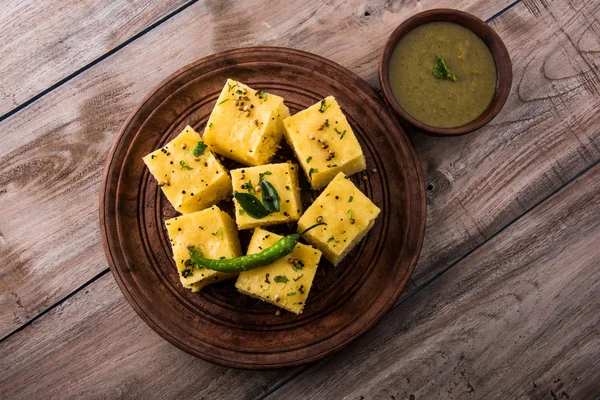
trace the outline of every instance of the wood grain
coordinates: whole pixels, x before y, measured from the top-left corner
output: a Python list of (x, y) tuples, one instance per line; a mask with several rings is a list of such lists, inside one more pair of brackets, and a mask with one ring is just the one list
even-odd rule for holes
[[(421, 268), (419, 282), (426, 280), (427, 269), (438, 270), (446, 260), (452, 260), (480, 243), (597, 159), (599, 129), (593, 107), (597, 98), (592, 89), (597, 81), (597, 12), (593, 1), (544, 3), (527, 1), (508, 12), (493, 25), (510, 47), (511, 54), (524, 47), (514, 71), (520, 71), (519, 91), (496, 120), (498, 123), (477, 140), (465, 144), (468, 137), (439, 141), (418, 136), (413, 137), (427, 157), (423, 165), (429, 167), (430, 209), (437, 207), (429, 225), (445, 218), (440, 199), (465, 202), (467, 208), (455, 207), (447, 212), (460, 212), (456, 225), (448, 222), (442, 228), (430, 229), (426, 240), (439, 240), (443, 244), (436, 248), (444, 253), (438, 257), (430, 247)], [(137, 64), (115, 55), (66, 88), (20, 112), (19, 120), (12, 118), (0, 125), (0, 207), (6, 214), (0, 219), (0, 231), (10, 233), (0, 238), (1, 293), (5, 294), (13, 279), (22, 277), (26, 291), (17, 286), (21, 297), (4, 297), (2, 300), (2, 327), (6, 316), (23, 319), (10, 322), (9, 330), (85, 281), (92, 268), (104, 269), (97, 233), (88, 239), (87, 253), (69, 240), (90, 230), (95, 230), (95, 193), (98, 191), (100, 161), (95, 168), (84, 164), (103, 157), (121, 119), (154, 83), (144, 82), (144, 76), (155, 83), (171, 70), (170, 62), (185, 64), (192, 56), (172, 41), (159, 47), (160, 37), (174, 32), (184, 36), (185, 28), (158, 32), (153, 44), (160, 48), (155, 54), (136, 47), (127, 57), (156, 56), (156, 65), (169, 71), (136, 70), (138, 75), (127, 72)], [(599, 381), (595, 365), (580, 374), (581, 364), (598, 349), (586, 343), (590, 336), (584, 334), (573, 338), (580, 328), (587, 330), (598, 314), (590, 314), (588, 302), (597, 310), (597, 298), (585, 292), (598, 278), (588, 274), (589, 279), (580, 283), (577, 274), (564, 267), (576, 263), (581, 272), (581, 253), (591, 246), (572, 244), (586, 235), (596, 239), (598, 218), (584, 218), (576, 206), (564, 213), (575, 215), (574, 219), (555, 218), (552, 223), (529, 231), (524, 236), (542, 248), (549, 232), (560, 232), (552, 239), (548, 254), (532, 247), (538, 258), (528, 259), (516, 270), (510, 264), (531, 249), (522, 247), (519, 240), (512, 248), (485, 249), (492, 265), (495, 257), (513, 257), (495, 268), (486, 267), (487, 274), (473, 276), (473, 267), (453, 281), (453, 269), (442, 276), (434, 294), (418, 294), (397, 323), (396, 313), (380, 324), (362, 342), (384, 346), (385, 340), (402, 349), (403, 342), (393, 342), (395, 335), (411, 334), (411, 343), (424, 345), (433, 352), (430, 358), (420, 358), (418, 354), (408, 361), (429, 364), (433, 370), (420, 365), (418, 378), (408, 378), (426, 392), (433, 390), (426, 385), (448, 383), (459, 398), (476, 397), (490, 387), (464, 378), (485, 365), (476, 362), (483, 355), (483, 361), (505, 361), (512, 345), (498, 326), (511, 330), (516, 322), (527, 329), (529, 319), (517, 319), (522, 311), (532, 311), (539, 302), (552, 302), (545, 314), (531, 316), (546, 321), (524, 344), (515, 338), (522, 352), (513, 356), (526, 363), (537, 359), (527, 348), (542, 353), (549, 349), (550, 359), (534, 382), (525, 382), (531, 393), (522, 397), (552, 398), (551, 389), (559, 399), (564, 390), (571, 398), (593, 398), (594, 392), (577, 383)], [(67, 393), (62, 397), (82, 397), (77, 394), (87, 389), (99, 397), (152, 397), (153, 389), (159, 398), (201, 397), (206, 387), (208, 398), (246, 397), (235, 390), (248, 390), (250, 398), (284, 382), (273, 373), (251, 373), (231, 370), (216, 385), (205, 381), (196, 387), (193, 378), (225, 370), (213, 365), (201, 368), (202, 361), (191, 359), (163, 341), (140, 321), (125, 303), (113, 283), (105, 281), (105, 276), (0, 345), (3, 362), (11, 353), (22, 356), (2, 365), (15, 372), (0, 387), (10, 387), (11, 393)], [(450, 309), (430, 327), (440, 329), (440, 323), (455, 328), (447, 331), (461, 333), (460, 326), (452, 323), (457, 319), (462, 325), (469, 315), (451, 308), (468, 296), (467, 289), (475, 292), (467, 299), (472, 308), (480, 304), (488, 307), (469, 326), (491, 325), (506, 346), (493, 354), (484, 351), (490, 339), (481, 335), (470, 341), (459, 340), (450, 344), (467, 351), (458, 370), (451, 371), (458, 378), (452, 381), (431, 380), (451, 367), (442, 362), (449, 353), (435, 353), (446, 341), (429, 339), (429, 328), (418, 329), (419, 335), (412, 333), (414, 323), (425, 322)], [(520, 289), (530, 281), (510, 281), (511, 274), (524, 273), (533, 263), (538, 268), (556, 258), (563, 263), (550, 266), (554, 279), (547, 284), (548, 275), (543, 275), (544, 292), (538, 292), (535, 286), (525, 290), (526, 303), (516, 311), (486, 305), (488, 292), (504, 294), (505, 280)], [(353, 347), (339, 356), (365, 357), (370, 351), (383, 356), (375, 361), (363, 361), (360, 378), (364, 383), (374, 372), (404, 366), (399, 359), (403, 353), (390, 347), (379, 353), (376, 347)], [(376, 67), (373, 60), (364, 57), (364, 50), (347, 51), (350, 29), (337, 39), (342, 45), (329, 49), (338, 60), (374, 83)], [(63, 202), (74, 208), (80, 204), (79, 214), (65, 221), (57, 216), (47, 225), (36, 211), (27, 208), (42, 204), (45, 219)], [(406, 379), (392, 369), (388, 376), (381, 374), (366, 389), (375, 391), (381, 381), (391, 397), (401, 390), (388, 383), (392, 380), (396, 383)], [(437, 170), (448, 154), (455, 156), (451, 163), (461, 174), (457, 181), (444, 180), (443, 169)], [(375, 38), (368, 36), (371, 23), (390, 24), (389, 15), (370, 23), (368, 18), (354, 44)], [(48, 250), (61, 245), (68, 267), (45, 255)], [(12, 260), (27, 249), (36, 249), (35, 256), (22, 266)], [(569, 345), (578, 352), (563, 355), (552, 346), (554, 341)], [(495, 173), (494, 164), (502, 171), (518, 168), (498, 181), (484, 176)], [(63, 361), (70, 344), (87, 351), (79, 358), (69, 352), (70, 362)], [(197, 47), (191, 39), (185, 43), (197, 57), (211, 51)], [(95, 306), (102, 307), (91, 319), (81, 318), (81, 312)], [(262, 384), (262, 374), (268, 374), (265, 389), (247, 387), (254, 379)], [(311, 43), (309, 28), (295, 39), (304, 43), (305, 49)], [(542, 219), (556, 217), (552, 207), (536, 217), (542, 225)], [(163, 29), (196, 19), (180, 17), (177, 21), (164, 24)], [(511, 374), (512, 363), (493, 371), (493, 374)], [(563, 258), (554, 249), (578, 249), (575, 256), (565, 254)], [(536, 150), (505, 162), (524, 147)], [(552, 302), (552, 298), (574, 294), (570, 301)], [(103, 322), (114, 313), (116, 321), (103, 329)], [(486, 10), (490, 3), (473, 5), (471, 9)], [(350, 393), (357, 383), (344, 380)], [(330, 371), (333, 386), (340, 374)], [(62, 360), (60, 374), (52, 362)], [(440, 396), (446, 397), (448, 387), (440, 387)], [(468, 215), (475, 214), (483, 223), (480, 225)], [(281, 11), (268, 10), (275, 20)], [(45, 373), (44, 385), (34, 385)], [(248, 41), (253, 44), (260, 39), (260, 33)], [(72, 338), (67, 343), (56, 348), (66, 337)], [(94, 292), (100, 284), (110, 288)], [(205, 20), (208, 32), (215, 26)], [(88, 341), (94, 329), (100, 333)], [(174, 57), (161, 59), (161, 52)], [(179, 386), (191, 381), (192, 388)], [(88, 104), (86, 114), (79, 107)], [(7, 214), (15, 219), (14, 223), (5, 218)], [(332, 365), (340, 365), (336, 359), (329, 361)], [(35, 369), (36, 364), (43, 363), (43, 369)], [(293, 376), (296, 370), (282, 372)], [(317, 19), (306, 18), (309, 25)], [(493, 318), (509, 315), (496, 322)], [(4, 251), (10, 245), (10, 257)], [(26, 309), (17, 309), (19, 301)], [(20, 225), (35, 219), (24, 228)], [(475, 196), (486, 196), (477, 202)], [(43, 193), (35, 193), (38, 185)], [(538, 342), (535, 333), (542, 333)], [(284, 39), (293, 45), (294, 39)], [(453, 298), (444, 296), (447, 290)]]
[(481, 247), (434, 282), (391, 312), (371, 331), (341, 353), (312, 367), (275, 392), (268, 399), (343, 398), (354, 399), (472, 399), (595, 399), (600, 395), (600, 312), (600, 245), (600, 164)]
[(154, 332), (144, 323), (125, 300), (110, 273), (105, 273), (102, 277), (25, 329), (21, 334), (13, 336), (0, 344), (0, 399), (44, 398), (57, 399), (151, 399), (214, 399), (227, 397), (233, 399), (252, 399), (260, 396), (273, 385), (281, 384), (281, 372), (263, 372), (234, 370), (202, 361), (177, 349)]
[[(0, 222), (0, 321), (0, 335), (6, 335), (107, 268), (100, 244), (97, 217), (97, 198), (102, 170), (111, 142), (128, 114), (154, 86), (172, 72), (203, 56), (235, 46), (262, 44), (289, 46), (313, 52), (341, 63), (372, 83), (377, 81), (377, 60), (386, 37), (397, 24), (408, 16), (425, 8), (453, 5), (474, 13), (485, 20), (510, 2), (463, 1), (390, 3), (307, 2), (298, 0), (278, 8), (261, 8), (257, 0), (237, 3), (210, 1), (197, 3), (87, 71), (0, 123), (0, 209), (4, 210)], [(249, 22), (242, 29), (235, 21), (241, 18)]]
[(93, 0), (75, 1), (53, 0), (48, 1), (22, 0), (10, 0), (3, 3), (0, 9), (0, 51), (3, 56), (0, 59), (0, 116), (3, 115), (122, 43), (185, 3), (185, 0), (137, 0), (131, 1), (121, 0), (115, 1)]

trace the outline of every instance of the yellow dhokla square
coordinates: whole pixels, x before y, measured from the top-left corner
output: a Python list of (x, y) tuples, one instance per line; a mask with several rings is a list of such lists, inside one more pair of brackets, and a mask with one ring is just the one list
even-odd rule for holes
[(218, 99), (205, 128), (204, 139), (211, 149), (217, 153), (247, 165), (262, 165), (269, 162), (279, 147), (283, 132), (283, 120), (289, 116), (289, 111), (283, 102), (283, 98), (263, 91), (257, 91), (237, 81), (228, 79)]
[(143, 160), (152, 174), (159, 183), (164, 194), (176, 210), (182, 213), (189, 213), (201, 210), (211, 206), (231, 194), (231, 180), (226, 170), (204, 143), (198, 133), (194, 131), (191, 127), (187, 126), (176, 138), (161, 148), (145, 156)]
[(337, 102), (333, 96), (329, 96), (318, 103), (284, 120), (285, 138), (294, 151), (313, 189), (319, 189), (325, 186), (340, 172), (350, 175), (366, 169), (366, 163), (361, 147), (351, 127)]
[(236, 212), (235, 213), (236, 222), (239, 229), (249, 229), (258, 226), (264, 226), (297, 221), (300, 217), (303, 209), (300, 196), (300, 189), (298, 181), (298, 165), (288, 162), (289, 163), (270, 164), (254, 167), (249, 167), (231, 170), (232, 184), (234, 192), (249, 193), (253, 195), (262, 202), (262, 193), (256, 191), (262, 173), (264, 179), (271, 183), (278, 193), (280, 200), (280, 211), (271, 213), (264, 218), (256, 219), (247, 214), (235, 199)]
[(368, 232), (374, 224), (376, 218), (380, 212), (379, 208), (352, 183), (343, 173), (339, 173), (306, 211), (298, 222), (298, 232), (319, 221), (326, 222), (327, 226), (319, 226), (306, 233), (303, 237), (306, 241), (320, 249), (327, 260), (336, 266)]
[(206, 258), (216, 259), (237, 257), (242, 254), (237, 230), (233, 219), (214, 205), (213, 207), (207, 209), (173, 218), (165, 221), (173, 252), (173, 257), (176, 263), (183, 286), (193, 291), (197, 291), (209, 284), (216, 282), (235, 278), (238, 273), (223, 273), (203, 268), (197, 269), (185, 264), (190, 259), (188, 246), (196, 246)]
[[(257, 298), (283, 308), (296, 314), (301, 314), (306, 303), (321, 255), (320, 251), (304, 244), (298, 243), (290, 254), (269, 265), (240, 273), (235, 285), (240, 292)], [(248, 248), (248, 254), (258, 253), (276, 243), (282, 237), (257, 227), (254, 232)]]

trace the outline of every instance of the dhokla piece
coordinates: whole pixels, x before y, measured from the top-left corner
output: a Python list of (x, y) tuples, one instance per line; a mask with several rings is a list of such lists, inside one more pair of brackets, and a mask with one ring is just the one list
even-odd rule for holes
[[(310, 246), (298, 243), (290, 254), (269, 265), (240, 273), (235, 285), (240, 292), (273, 304), (296, 314), (301, 314), (309, 294), (321, 255), (320, 251)], [(252, 254), (258, 253), (274, 244), (283, 237), (260, 228), (256, 228), (249, 245), (247, 253)]]
[(236, 226), (232, 218), (216, 206), (204, 210), (176, 217), (165, 221), (173, 252), (173, 257), (176, 263), (182, 285), (195, 292), (207, 285), (216, 282), (235, 278), (238, 273), (224, 273), (204, 268), (196, 269), (189, 265), (190, 256), (187, 246), (196, 246), (206, 258), (216, 259), (237, 257), (242, 254)]
[(207, 148), (199, 134), (188, 125), (176, 138), (161, 148), (145, 156), (143, 160), (161, 188), (166, 197), (176, 210), (184, 214), (202, 210), (215, 204), (232, 193), (231, 181), (226, 169), (221, 164), (211, 151)]
[(379, 208), (350, 181), (343, 173), (339, 173), (309, 207), (298, 222), (298, 232), (318, 222), (326, 222), (327, 226), (319, 226), (306, 233), (303, 237), (306, 241), (320, 249), (327, 260), (336, 265), (362, 240), (374, 224), (376, 218), (380, 212)]
[(333, 96), (329, 96), (318, 103), (284, 120), (284, 133), (286, 140), (294, 151), (313, 189), (319, 189), (325, 186), (340, 172), (350, 175), (366, 169), (366, 163), (361, 147), (351, 127), (336, 100)]
[(228, 79), (218, 99), (205, 128), (204, 139), (209, 146), (211, 150), (221, 155), (235, 160), (243, 164), (256, 166), (269, 163), (274, 154), (278, 150), (283, 133), (283, 120), (289, 116), (289, 111), (283, 102), (283, 98), (263, 91), (257, 91), (240, 82)]
[(271, 183), (278, 193), (280, 200), (280, 211), (270, 213), (265, 218), (256, 219), (246, 213), (237, 200), (235, 200), (235, 217), (237, 225), (239, 229), (249, 229), (258, 226), (265, 226), (296, 221), (300, 218), (303, 208), (300, 195), (300, 188), (298, 180), (298, 172), (299, 166), (290, 162), (285, 163), (270, 164), (259, 166), (236, 169), (231, 171), (233, 192), (248, 193), (253, 195), (262, 202), (262, 194), (258, 185), (262, 173), (263, 179)]

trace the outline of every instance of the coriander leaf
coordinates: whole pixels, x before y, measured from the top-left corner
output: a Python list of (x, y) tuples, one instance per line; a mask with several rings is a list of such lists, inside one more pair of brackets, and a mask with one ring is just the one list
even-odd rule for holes
[(262, 173), (259, 173), (259, 184), (262, 179), (263, 181), (264, 176), (271, 175), (273, 174), (270, 171), (266, 171)]
[(310, 168), (309, 173), (309, 178), (313, 179), (312, 178), (312, 174), (314, 173), (318, 173), (319, 171), (318, 169), (314, 168)]
[[(202, 156), (208, 146), (202, 141), (198, 141), (197, 145), (196, 146), (193, 151), (193, 155), (196, 157)], [(208, 126), (210, 127), (212, 124), (212, 123)]]
[(433, 74), (437, 79), (455, 81), (457, 80), (456, 76), (451, 72), (450, 72), (445, 63), (442, 57), (437, 56), (434, 61)]
[(228, 92), (229, 92), (234, 88), (238, 86), (238, 82), (235, 82), (234, 80), (234, 85), (229, 85), (231, 84), (227, 83), (228, 88)]
[(319, 112), (324, 113), (329, 106), (326, 103), (326, 99), (323, 99), (320, 104)]
[(296, 295), (296, 292), (291, 292), (286, 295), (288, 296), (292, 296)]
[(353, 219), (353, 213), (351, 208), (349, 211), (348, 209), (348, 215), (350, 219)]
[(220, 238), (223, 239), (223, 230), (221, 226), (216, 232), (210, 233), (214, 236), (215, 236), (220, 233)]
[(181, 274), (183, 278), (187, 278), (193, 275), (193, 271), (191, 269), (187, 268), (183, 270), (182, 269)]
[(185, 161), (181, 160), (179, 163), (181, 167), (180, 170), (186, 169), (187, 170), (192, 170), (193, 168), (186, 165), (185, 166)]
[(241, 188), (247, 190), (250, 194), (254, 195), (256, 193), (255, 190), (255, 189), (250, 179), (249, 181), (245, 183), (240, 186)]
[(274, 277), (274, 281), (277, 283), (286, 283), (290, 280), (284, 275), (283, 276), (279, 275), (281, 276), (276, 276)]
[(265, 92), (261, 90), (258, 90), (255, 95), (264, 101), (266, 101), (268, 97), (268, 93)]
[(348, 203), (349, 201), (349, 203), (353, 201), (353, 196), (349, 196)]
[(310, 163), (313, 157), (311, 156), (309, 156), (306, 160), (307, 164)]
[[(198, 269), (203, 268), (203, 266), (198, 263), (198, 259), (203, 257), (202, 251), (197, 247), (195, 246), (192, 246), (188, 247), (188, 252), (191, 258), (192, 259), (187, 261), (186, 261), (185, 265), (187, 266), (192, 266), (193, 268)], [(189, 261), (189, 265), (188, 265), (188, 261)]]

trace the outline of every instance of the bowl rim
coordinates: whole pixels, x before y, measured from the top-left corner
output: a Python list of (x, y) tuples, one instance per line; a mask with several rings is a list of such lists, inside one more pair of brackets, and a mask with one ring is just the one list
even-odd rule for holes
[[(460, 10), (439, 8), (428, 10), (411, 16), (400, 24), (387, 39), (379, 62), (379, 81), (383, 96), (386, 102), (396, 113), (401, 119), (424, 133), (436, 136), (456, 136), (465, 134), (479, 129), (491, 121), (503, 107), (507, 100), (512, 84), (512, 65), (509, 52), (499, 35), (485, 22), (472, 14)], [(492, 54), (496, 67), (496, 89), (489, 106), (475, 119), (461, 126), (446, 128), (437, 127), (426, 124), (409, 115), (400, 105), (391, 88), (389, 73), (389, 65), (392, 53), (400, 39), (415, 28), (430, 22), (450, 22), (459, 24), (465, 27), (482, 39)]]

